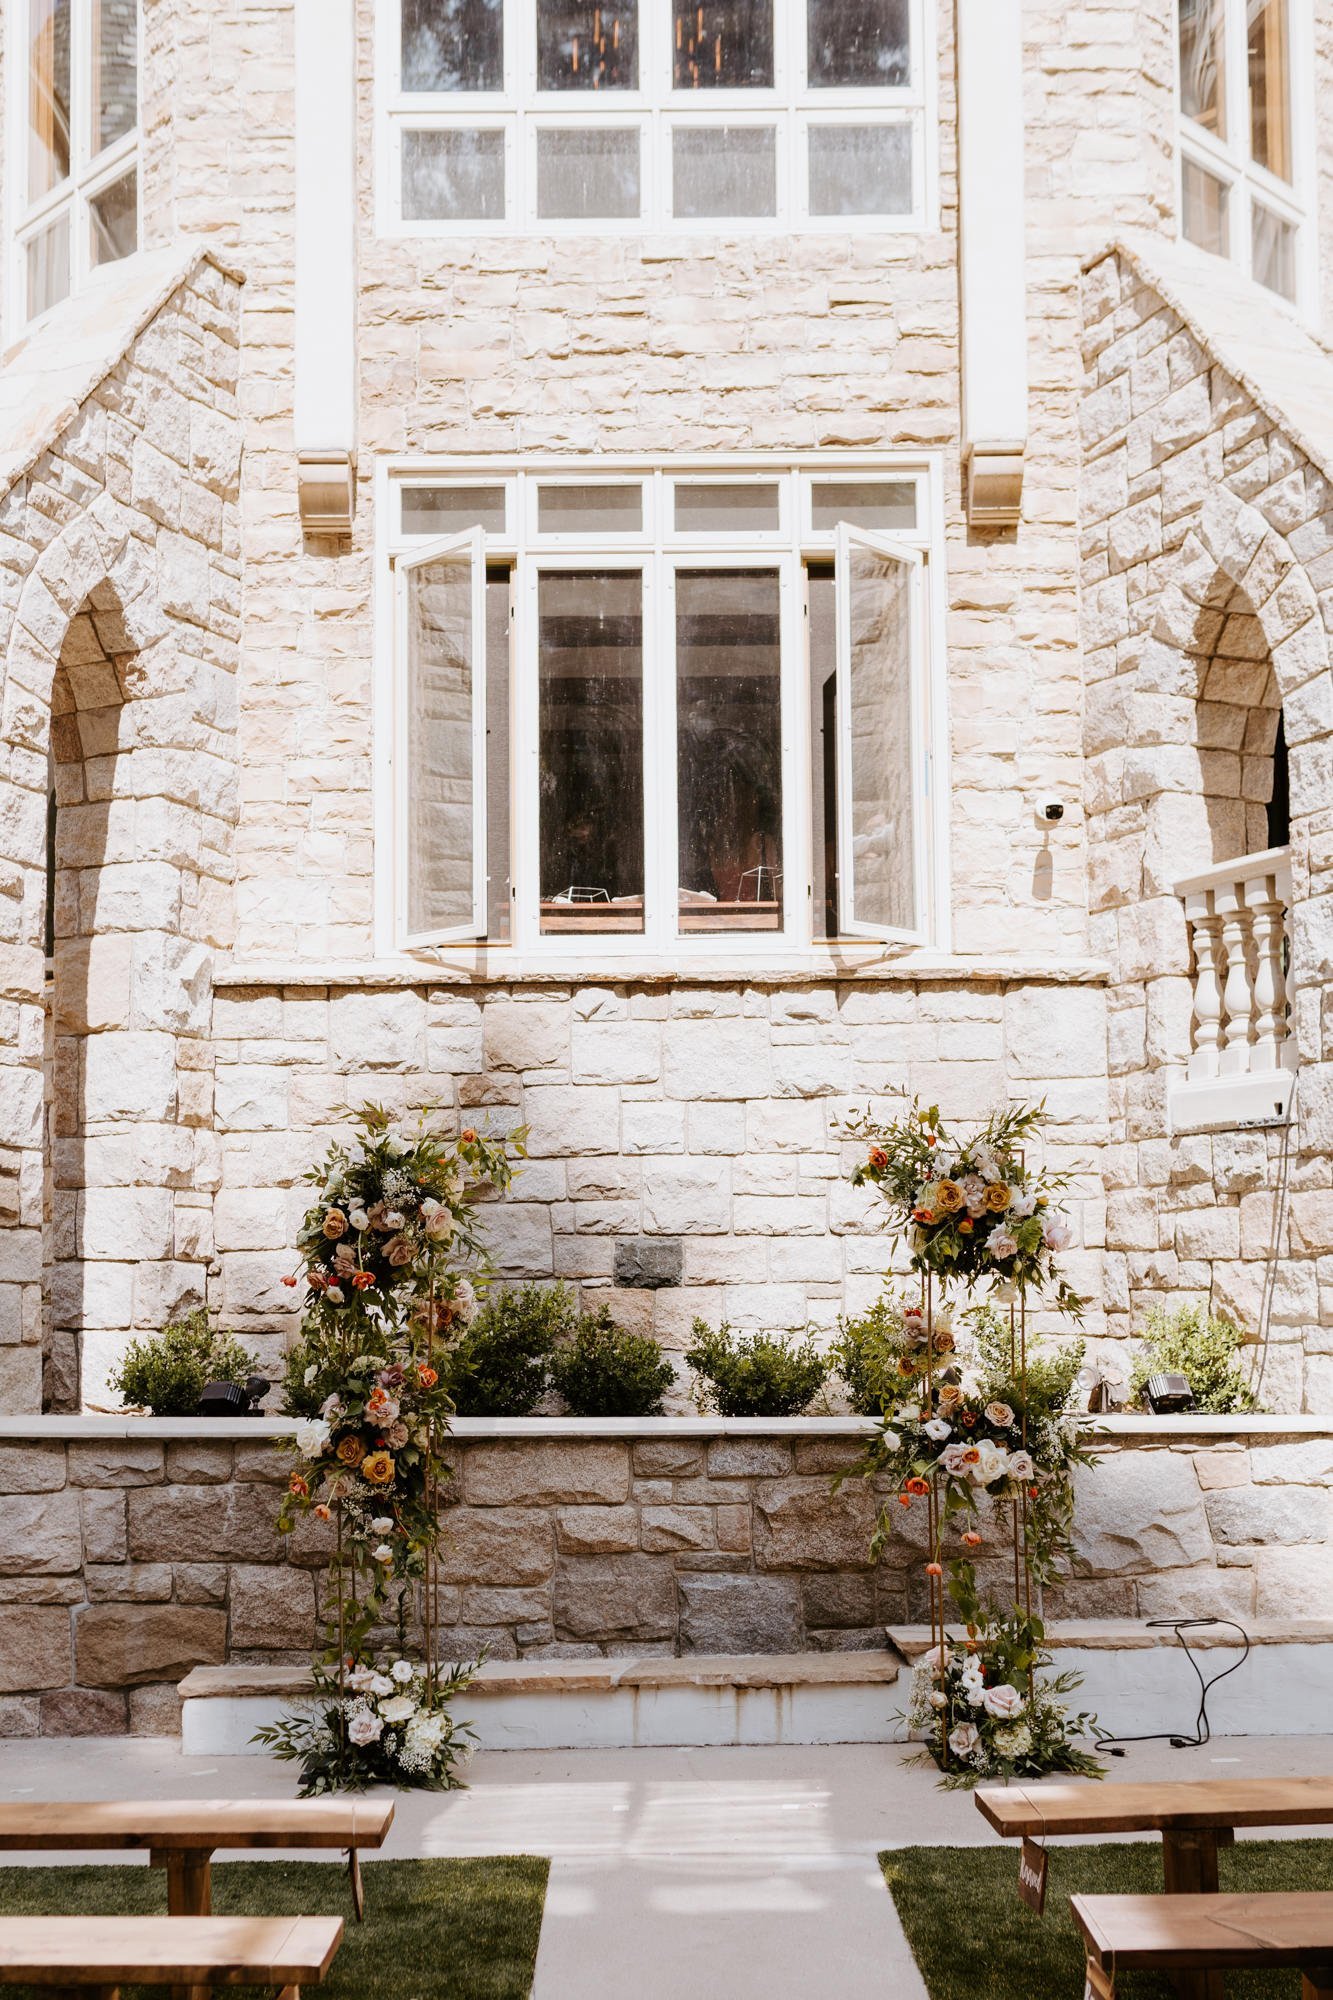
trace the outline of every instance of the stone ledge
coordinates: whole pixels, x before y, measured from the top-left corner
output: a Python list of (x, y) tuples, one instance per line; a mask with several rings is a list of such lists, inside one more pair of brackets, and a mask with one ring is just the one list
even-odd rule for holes
[[(733, 1687), (739, 1689), (889, 1685), (899, 1676), (903, 1661), (892, 1651), (777, 1655), (708, 1655), (660, 1657), (627, 1656), (588, 1660), (489, 1661), (483, 1664), (467, 1696), (609, 1692), (622, 1689)], [(310, 1695), (314, 1684), (307, 1669), (237, 1666), (194, 1668), (178, 1685), (182, 1700), (227, 1700), (257, 1696), (300, 1700)]]
[(873, 950), (863, 957), (853, 945), (833, 954), (815, 954), (774, 964), (774, 960), (700, 960), (684, 968), (677, 962), (629, 958), (571, 962), (496, 964), (497, 953), (480, 950), (439, 962), (396, 959), (360, 961), (233, 961), (218, 966), (213, 981), (215, 992), (275, 988), (361, 989), (464, 986), (507, 990), (516, 986), (737, 986), (764, 988), (865, 982), (956, 985), (973, 983), (1052, 986), (1103, 985), (1110, 979), (1110, 966), (1102, 959), (1069, 957), (1063, 964), (1003, 957), (973, 959), (913, 952), (886, 958)]
[[(748, 1437), (861, 1437), (875, 1429), (875, 1419), (845, 1414), (780, 1418), (726, 1418), (715, 1416), (677, 1416), (653, 1418), (585, 1418), (553, 1416), (514, 1418), (456, 1418), (450, 1432), (460, 1443), (472, 1440), (556, 1440)], [(290, 1436), (298, 1420), (287, 1416), (226, 1419), (134, 1417), (111, 1414), (0, 1416), (0, 1441), (23, 1440), (38, 1444), (63, 1440), (182, 1440), (228, 1442)], [(1109, 1440), (1132, 1438), (1175, 1443), (1191, 1440), (1333, 1436), (1333, 1415), (1165, 1416), (1130, 1414), (1088, 1418), (1086, 1429)]]
[[(1078, 1650), (1111, 1652), (1179, 1648), (1179, 1642), (1169, 1629), (1151, 1630), (1140, 1620), (1063, 1620), (1047, 1633), (1046, 1643), (1053, 1651)], [(1237, 1619), (1253, 1646), (1282, 1645), (1323, 1645), (1333, 1638), (1333, 1619), (1249, 1622)], [(909, 1664), (929, 1653), (934, 1643), (929, 1626), (889, 1626), (885, 1629), (892, 1648)], [(1232, 1625), (1220, 1624), (1191, 1631), (1188, 1636), (1190, 1648), (1238, 1647), (1240, 1642)], [(962, 1628), (951, 1628), (951, 1636), (962, 1640)]]

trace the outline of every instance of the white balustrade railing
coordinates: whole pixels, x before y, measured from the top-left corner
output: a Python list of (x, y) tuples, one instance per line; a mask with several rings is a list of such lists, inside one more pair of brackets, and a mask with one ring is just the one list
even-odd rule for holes
[(1194, 968), (1191, 1049), (1184, 1075), (1173, 1080), (1169, 1095), (1173, 1130), (1228, 1124), (1283, 1122), (1288, 1114), (1296, 1055), (1289, 1025), (1289, 954), (1287, 924), (1291, 893), (1290, 848), (1280, 847), (1233, 859), (1176, 883), (1175, 892), (1183, 901)]

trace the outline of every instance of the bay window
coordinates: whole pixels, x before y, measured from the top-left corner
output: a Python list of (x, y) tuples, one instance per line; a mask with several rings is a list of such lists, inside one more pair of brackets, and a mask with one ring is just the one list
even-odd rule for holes
[(15, 143), (10, 147), (11, 297), (16, 301), (15, 330), (79, 288), (96, 268), (132, 253), (138, 244), (137, 110), (138, 32), (137, 0), (11, 0), (8, 21), (17, 58), (10, 98)]
[(1177, 0), (1181, 235), (1199, 247), (1238, 263), (1260, 284), (1298, 306), (1309, 304), (1308, 176), (1304, 155), (1311, 108), (1306, 101), (1312, 61), (1309, 49), (1307, 0)]
[(939, 708), (930, 697), (926, 622), (926, 472), (807, 465), (612, 470), (602, 461), (585, 471), (496, 468), (469, 475), (400, 471), (387, 480), (394, 637), (383, 686), (392, 714), (382, 771), (398, 945), (413, 948), (470, 939), (546, 953), (793, 949), (840, 937), (922, 942), (931, 937), (935, 848), (929, 772)]
[(866, 220), (884, 228), (920, 228), (925, 212), (924, 120), (926, 76), (919, 0), (379, 0), (380, 218), (384, 229), (431, 235), (490, 229), (557, 231), (675, 226), (705, 229), (727, 225), (844, 228)]

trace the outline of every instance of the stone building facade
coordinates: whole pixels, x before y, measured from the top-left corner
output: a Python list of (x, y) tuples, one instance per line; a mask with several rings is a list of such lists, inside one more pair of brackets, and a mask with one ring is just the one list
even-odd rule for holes
[[(828, 1326), (874, 1296), (886, 1257), (874, 1207), (850, 1190), (844, 1116), (905, 1088), (965, 1122), (1010, 1096), (1047, 1098), (1050, 1160), (1073, 1173), (1073, 1280), (1094, 1296), (1093, 1337), (1123, 1338), (1157, 1296), (1209, 1296), (1270, 1341), (1265, 1400), (1295, 1410), (1327, 1398), (1322, 1012), (1318, 848), (1325, 770), (1319, 440), (1179, 302), (1172, 271), (1216, 270), (1264, 328), (1287, 326), (1309, 406), (1324, 393), (1318, 344), (1250, 278), (1179, 244), (1176, 8), (1009, 0), (904, 9), (912, 85), (890, 111), (914, 136), (913, 214), (880, 222), (682, 227), (655, 208), (640, 227), (411, 227), (394, 179), (414, 130), (454, 131), (457, 110), (403, 111), (398, 0), (279, 0), (263, 8), (142, 0), (139, 47), (139, 252), (53, 307), (0, 376), (0, 415), (30, 424), (32, 453), (6, 456), (3, 531), (5, 973), (0, 1245), (0, 1395), (13, 1410), (49, 1404), (107, 1403), (107, 1373), (128, 1336), (204, 1299), (272, 1362), (293, 1329), (285, 1276), (306, 1166), (365, 1098), (531, 1129), (531, 1159), (492, 1228), (503, 1271), (569, 1279), (678, 1351), (696, 1312), (745, 1327)], [(540, 481), (702, 481), (785, 482), (784, 541), (722, 542), (696, 564), (782, 570), (784, 632), (800, 632), (840, 555), (813, 520), (819, 481), (911, 487), (914, 515), (888, 538), (921, 579), (911, 674), (931, 719), (910, 774), (920, 866), (911, 941), (821, 933), (804, 915), (821, 879), (808, 708), (785, 719), (786, 932), (698, 938), (537, 933), (563, 916), (530, 872), (537, 807), (523, 731), (489, 762), (488, 936), (409, 948), (400, 919), (405, 727), (399, 582), (413, 553), (409, 495), (489, 486), (509, 493), (484, 559), (509, 577), (521, 636), (527, 583), (557, 564), (525, 510)], [(1291, 759), (1292, 992), (1301, 1074), (1295, 1116), (1231, 1132), (1171, 1130), (1167, 1074), (1190, 1060), (1193, 1004), (1182, 874), (1265, 849), (1280, 698)], [(1305, 323), (1333, 287), (1332, 146), (1314, 125), (1333, 67), (1333, 15), (1311, 0), (1301, 94)], [(51, 993), (42, 981), (47, 750), (55, 760), (57, 921)], [(620, 1281), (641, 1238), (681, 1243), (681, 1283), (650, 1291)], [(1232, 693), (1154, 683), (1153, 644), (1210, 664)], [(523, 635), (489, 661), (517, 716), (538, 706)], [(31, 382), (68, 347), (72, 372), (32, 429)], [(531, 107), (501, 97), (478, 120), (526, 146)], [(1019, 321), (1006, 330), (985, 249), (1002, 245)], [(642, 562), (658, 578), (690, 567), (663, 527)], [(780, 111), (783, 148), (819, 123), (808, 96)], [(1015, 65), (1016, 93), (976, 91), (990, 52)], [(799, 709), (807, 672), (800, 638), (781, 672)], [(1172, 590), (1197, 590), (1202, 620), (1183, 630)], [(1247, 673), (1261, 629), (1274, 679)], [(613, 530), (602, 567), (629, 560)]]

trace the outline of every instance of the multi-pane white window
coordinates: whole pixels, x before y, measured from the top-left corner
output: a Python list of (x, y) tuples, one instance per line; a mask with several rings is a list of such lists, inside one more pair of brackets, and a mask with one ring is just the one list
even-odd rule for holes
[(79, 288), (98, 267), (133, 253), (138, 244), (138, 0), (11, 0), (6, 22), (11, 32), (10, 153), (11, 277), (15, 327), (37, 316)]
[(1260, 284), (1298, 305), (1308, 302), (1307, 178), (1303, 157), (1309, 112), (1304, 82), (1311, 75), (1306, 0), (1177, 0), (1181, 234), (1190, 242), (1242, 265)]
[(925, 470), (899, 467), (754, 466), (625, 470), (596, 466), (451, 475), (396, 474), (387, 485), (393, 583), (393, 645), (381, 685), (393, 725), (383, 729), (386, 844), (392, 846), (394, 942), (411, 947), (475, 938), (531, 950), (625, 951), (797, 947), (840, 936), (923, 942), (932, 935), (936, 848), (929, 773), (940, 716), (930, 692), (925, 581), (929, 513)]
[(501, 229), (536, 231), (674, 226), (716, 230), (723, 225), (918, 228), (925, 211), (923, 0), (507, 0), (380, 0), (381, 218), (384, 228), (422, 234)]

